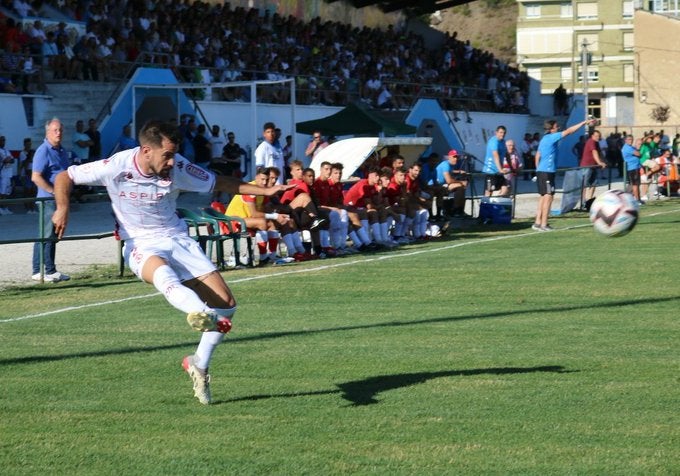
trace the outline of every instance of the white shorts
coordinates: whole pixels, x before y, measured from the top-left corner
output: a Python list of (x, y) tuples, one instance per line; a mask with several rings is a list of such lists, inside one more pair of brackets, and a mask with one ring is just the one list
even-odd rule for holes
[(152, 256), (158, 256), (167, 262), (177, 275), (180, 281), (184, 281), (211, 273), (216, 270), (215, 265), (211, 262), (195, 240), (187, 236), (178, 235), (173, 237), (162, 237), (150, 239), (130, 239), (125, 241), (123, 253), (126, 262), (133, 273), (141, 279), (142, 269), (147, 259)]
[(11, 177), (7, 176), (2, 176), (4, 177), (0, 177), (0, 195), (4, 195), (9, 196), (12, 194), (12, 190), (13, 190)]

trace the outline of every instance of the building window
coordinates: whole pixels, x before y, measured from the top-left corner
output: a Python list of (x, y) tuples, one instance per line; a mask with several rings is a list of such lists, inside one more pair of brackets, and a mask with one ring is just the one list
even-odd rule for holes
[(622, 5), (622, 9), (623, 11), (622, 15), (624, 19), (628, 19), (633, 18), (634, 14), (634, 2), (630, 0), (625, 0)]
[(529, 3), (527, 4), (526, 5), (526, 17), (529, 18), (533, 19), (540, 18), (541, 16), (541, 5), (536, 3)]
[(577, 3), (577, 15), (578, 19), (582, 20), (587, 19), (598, 19), (598, 4), (595, 2), (588, 2), (586, 3)]
[(572, 80), (572, 68), (570, 67), (561, 67), (560, 70), (560, 78), (562, 82), (568, 82)]
[[(599, 80), (599, 71), (597, 66), (591, 66), (593, 65), (589, 66), (587, 70), (588, 82), (591, 83), (598, 82)], [(583, 80), (583, 73), (581, 69), (579, 67), (578, 78), (578, 82), (582, 82)]]
[(634, 68), (633, 64), (624, 64), (623, 67), (623, 81), (629, 83), (633, 83), (634, 81)]
[(573, 3), (570, 2), (566, 3), (561, 3), (560, 6), (560, 17), (563, 18), (572, 18), (573, 16), (573, 11), (572, 4)]
[(578, 45), (579, 51), (585, 42), (587, 42), (587, 47), (589, 52), (594, 52), (599, 50), (599, 37), (597, 33), (593, 34), (581, 34), (577, 36)]
[(533, 67), (531, 68), (527, 68), (527, 72), (528, 76), (535, 80), (539, 81), (542, 80), (541, 68), (537, 68)]
[(632, 51), (634, 48), (634, 33), (632, 32), (624, 32), (623, 35), (623, 50), (626, 51)]

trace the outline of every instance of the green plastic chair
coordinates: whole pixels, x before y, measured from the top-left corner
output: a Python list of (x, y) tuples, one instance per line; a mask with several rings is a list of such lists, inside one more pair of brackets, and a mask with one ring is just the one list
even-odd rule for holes
[(198, 242), (200, 247), (211, 260), (213, 253), (213, 243), (214, 245), (216, 263), (220, 269), (224, 269), (225, 266), (223, 248), (222, 244), (228, 238), (220, 233), (218, 221), (213, 218), (195, 212), (185, 208), (177, 208), (176, 211), (179, 217), (183, 219), (187, 224), (189, 228), (189, 235)]
[[(246, 243), (248, 256), (247, 266), (254, 267), (254, 254), (252, 238), (248, 232), (245, 221), (240, 217), (225, 215), (210, 207), (201, 208), (202, 216), (215, 220), (220, 223), (224, 223), (228, 232), (226, 233), (222, 230), (223, 236), (233, 240), (235, 262), (236, 266), (244, 266), (240, 258), (241, 240), (244, 239)], [(232, 222), (236, 222), (240, 224), (240, 231), (235, 229)], [(219, 225), (216, 229), (220, 230)]]

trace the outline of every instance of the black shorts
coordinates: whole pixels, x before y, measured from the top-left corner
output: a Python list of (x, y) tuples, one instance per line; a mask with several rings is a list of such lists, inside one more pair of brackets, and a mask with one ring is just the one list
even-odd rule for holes
[(538, 192), (540, 196), (548, 194), (553, 195), (555, 194), (555, 178), (556, 174), (547, 172), (537, 172), (537, 180)]
[(633, 185), (640, 185), (641, 181), (640, 172), (639, 167), (638, 169), (630, 170), (627, 171), (627, 176), (630, 184)]
[(502, 174), (487, 174), (485, 177), (485, 190), (488, 192), (492, 192), (500, 190), (503, 187), (508, 185), (504, 175)]

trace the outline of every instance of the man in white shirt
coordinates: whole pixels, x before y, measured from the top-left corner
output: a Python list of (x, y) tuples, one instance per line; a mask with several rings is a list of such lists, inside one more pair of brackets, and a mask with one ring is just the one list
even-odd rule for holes
[[(6, 199), (10, 198), (13, 189), (12, 184), (12, 177), (17, 173), (15, 173), (17, 161), (7, 149), (5, 149), (5, 142), (6, 140), (4, 136), (0, 136), (0, 199)], [(12, 214), (12, 211), (5, 207), (1, 207), (0, 210), (0, 215), (8, 215)]]
[(292, 187), (282, 185), (266, 188), (242, 182), (232, 177), (218, 176), (195, 165), (177, 153), (182, 138), (177, 128), (169, 123), (150, 121), (139, 132), (140, 147), (122, 151), (106, 159), (78, 166), (74, 165), (58, 175), (55, 181), (54, 192), (57, 207), (52, 219), (57, 237), (62, 238), (68, 222), (70, 193), (74, 185), (81, 184), (105, 186), (110, 197), (120, 236), (124, 243), (124, 257), (131, 270), (142, 280), (155, 286), (172, 306), (187, 314), (187, 321), (192, 328), (203, 333), (195, 354), (184, 358), (182, 365), (192, 379), (195, 396), (205, 405), (211, 402), (208, 368), (213, 351), (231, 327), (231, 317), (236, 311), (236, 302), (226, 282), (195, 241), (188, 235), (186, 223), (176, 214), (176, 201), (181, 191), (208, 192), (219, 190), (234, 194), (273, 195)]
[(280, 173), (277, 183), (281, 184), (283, 183), (284, 161), (282, 149), (275, 146), (276, 136), (276, 125), (272, 122), (266, 122), (263, 127), (263, 141), (256, 149), (254, 153), (256, 168), (265, 167), (276, 167)]
[(215, 124), (211, 129), (211, 135), (208, 139), (211, 146), (211, 162), (220, 161), (222, 156), (223, 150), (226, 145), (226, 141), (223, 135), (220, 134), (220, 126)]

